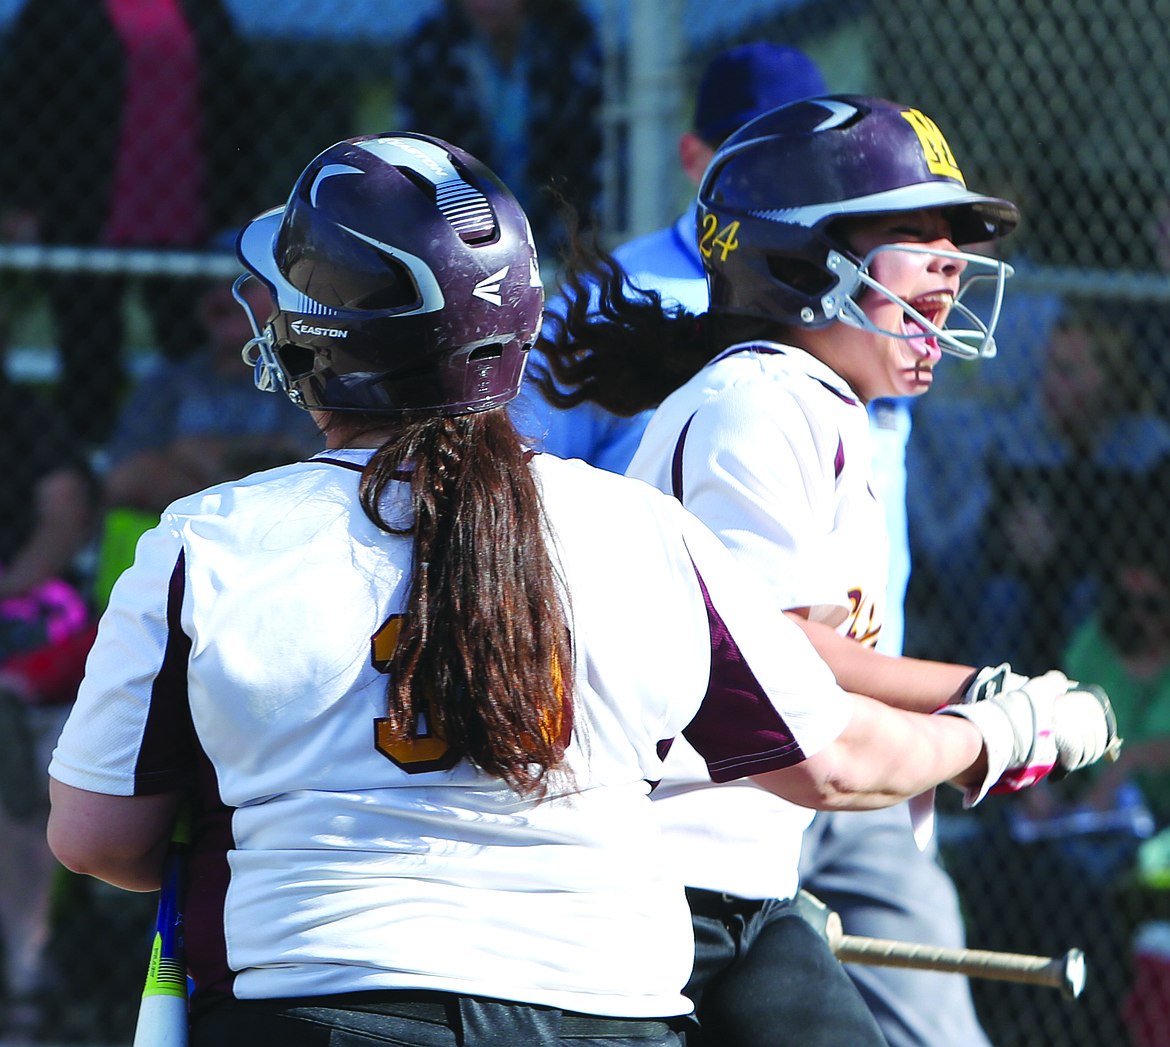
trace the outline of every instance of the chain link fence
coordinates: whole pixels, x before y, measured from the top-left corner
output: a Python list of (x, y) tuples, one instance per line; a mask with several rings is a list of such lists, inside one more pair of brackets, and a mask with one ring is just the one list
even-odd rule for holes
[(1133, 817), (1134, 791), (1069, 781), (1050, 790), (1062, 813), (1090, 801), (1113, 809), (1092, 833), (1072, 823), (1028, 821), (1020, 803), (990, 805), (945, 852), (968, 909), (968, 933), (979, 946), (1048, 952), (1081, 945), (1089, 958), (1090, 984), (1076, 1005), (988, 982), (972, 986), (989, 1034), (1002, 1044), (1156, 1044), (1170, 1037), (1169, 995), (1160, 968), (1160, 922), (1168, 914), (1157, 846), (1145, 844), (1148, 871), (1140, 873), (1137, 855), (1143, 836), (1168, 826), (1166, 723), (1170, 653), (1170, 539), (1163, 524), (1170, 497), (1166, 468), (1167, 376), (1167, 149), (1169, 8), (1156, 0), (1050, 3), (979, 0), (932, 5), (927, 18), (896, 2), (874, 2), (865, 14), (875, 91), (921, 106), (944, 130), (972, 185), (1009, 195), (1022, 206), (1022, 226), (1006, 247), (1017, 268), (998, 358), (983, 367), (952, 366), (929, 400), (918, 405), (909, 457), (914, 575), (908, 600), (908, 652), (981, 664), (1007, 658), (1029, 673), (1055, 666), (1109, 688), (1129, 739), (1130, 778), (1153, 818)]
[[(668, 140), (685, 128), (689, 101), (706, 58), (734, 43), (764, 38), (803, 47), (818, 60), (832, 89), (880, 94), (921, 108), (943, 129), (971, 187), (1016, 199), (1024, 222), (1003, 248), (1015, 268), (994, 361), (943, 361), (932, 393), (915, 407), (908, 490), (914, 570), (907, 602), (907, 653), (980, 665), (1007, 660), (1026, 673), (1058, 666), (1104, 683), (1117, 701), (1130, 750), (1146, 762), (1116, 797), (1092, 780), (1062, 783), (1034, 798), (993, 799), (976, 812), (956, 812), (944, 798), (943, 855), (963, 895), (973, 947), (1056, 955), (1076, 945), (1088, 954), (1089, 987), (1075, 1003), (1042, 989), (976, 981), (975, 1000), (995, 1047), (1145, 1047), (1170, 1042), (1170, 1015), (1148, 1009), (1170, 998), (1156, 954), (1170, 897), (1154, 834), (1170, 822), (1170, 538), (1163, 523), (1170, 505), (1170, 279), (1170, 77), (1170, 0), (876, 0), (725, 4), (726, 17), (696, 16), (679, 0), (665, 22), (637, 0), (606, 0), (585, 8), (533, 0), (545, 36), (514, 40), (517, 59), (555, 91), (533, 126), (509, 122), (507, 93), (495, 95), (495, 131), (476, 125), (483, 71), (459, 62), (459, 24), (445, 23), (422, 40), (349, 26), (346, 34), (295, 32), (298, 9), (325, 25), (342, 0), (301, 0), (289, 30), (248, 31), (243, 5), (180, 4), (188, 20), (164, 61), (138, 50), (144, 82), (167, 86), (167, 97), (118, 94), (128, 59), (100, 1), (13, 4), (0, 46), (0, 327), (7, 404), (43, 401), (43, 413), (9, 412), (0, 562), (11, 562), (34, 525), (40, 481), (55, 465), (28, 451), (56, 433), (79, 450), (74, 465), (103, 468), (134, 382), (203, 353), (211, 335), (200, 303), (233, 272), (230, 230), (262, 208), (280, 203), (307, 159), (339, 138), (408, 125), (467, 145), (532, 194), (549, 182), (597, 215), (606, 242), (661, 224), (686, 202), (687, 186), (671, 165), (639, 166), (637, 120), (651, 119)], [(153, 902), (55, 872), (47, 971), (49, 1042), (128, 1044), (147, 947)], [(202, 154), (176, 156), (165, 180), (130, 194), (134, 150), (161, 151), (202, 125)], [(97, 608), (94, 580), (109, 549), (110, 513), (100, 506), (96, 535), (70, 562), (67, 575)], [(168, 125), (130, 135), (119, 121), (120, 106), (168, 113)], [(637, 64), (656, 25), (658, 65)], [(204, 90), (200, 112), (181, 89)], [(520, 149), (496, 151), (491, 131)], [(552, 244), (559, 234), (551, 220), (539, 233)]]

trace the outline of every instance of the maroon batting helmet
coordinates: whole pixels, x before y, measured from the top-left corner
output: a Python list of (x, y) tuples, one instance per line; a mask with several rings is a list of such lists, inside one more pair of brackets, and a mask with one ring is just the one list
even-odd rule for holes
[(301, 174), (285, 206), (259, 215), (239, 235), (236, 251), (247, 270), (269, 287), (276, 313), (246, 351), (261, 388), (282, 389), (302, 408), (387, 414), (417, 409), (457, 415), (501, 406), (518, 394), (527, 353), (538, 334), (543, 298), (535, 250), (526, 216), (510, 192), (480, 161), (444, 141), (421, 135), (404, 133), (356, 137), (325, 149)]

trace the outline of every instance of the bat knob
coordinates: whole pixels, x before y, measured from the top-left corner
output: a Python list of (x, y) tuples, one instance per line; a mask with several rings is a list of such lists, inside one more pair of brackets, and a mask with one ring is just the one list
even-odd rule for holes
[(1065, 998), (1074, 999), (1079, 996), (1084, 987), (1086, 978), (1086, 966), (1084, 954), (1079, 948), (1073, 948), (1068, 951), (1062, 959), (1061, 980), (1060, 989)]
[(805, 889), (800, 889), (795, 900), (795, 907), (797, 912), (835, 950), (844, 934), (839, 915)]

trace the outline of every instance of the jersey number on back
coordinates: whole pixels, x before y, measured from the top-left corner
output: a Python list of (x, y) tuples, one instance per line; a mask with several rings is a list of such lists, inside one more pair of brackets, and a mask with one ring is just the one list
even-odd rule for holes
[[(459, 762), (460, 756), (439, 733), (431, 728), (429, 715), (419, 712), (411, 737), (398, 741), (391, 741), (389, 728), (390, 722), (387, 718), (374, 719), (374, 745), (378, 751), (407, 773), (423, 773), (450, 769)], [(379, 672), (387, 673), (394, 650), (397, 645), (403, 616), (396, 614), (391, 616), (371, 639), (372, 664)]]

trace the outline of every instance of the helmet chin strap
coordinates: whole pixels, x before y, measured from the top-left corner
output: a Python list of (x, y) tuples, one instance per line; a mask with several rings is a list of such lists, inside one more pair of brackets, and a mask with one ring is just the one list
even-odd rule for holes
[[(941, 350), (964, 359), (989, 359), (996, 355), (994, 336), (1002, 305), (1005, 281), (1015, 272), (1007, 263), (984, 255), (891, 243), (874, 248), (858, 266), (838, 252), (830, 251), (826, 261), (827, 268), (838, 275), (838, 281), (832, 291), (820, 300), (825, 316), (866, 331), (905, 340), (921, 336), (882, 328), (876, 325), (852, 297), (859, 285), (867, 286), (897, 305), (929, 335), (935, 337)], [(964, 261), (969, 266), (990, 271), (970, 274), (960, 288), (947, 319), (948, 323), (957, 313), (970, 327), (939, 327), (911, 305), (871, 276), (868, 270), (873, 259), (881, 252), (897, 250), (907, 253), (924, 254)], [(974, 282), (982, 279), (996, 279), (996, 290), (990, 317), (985, 322), (960, 300)]]

